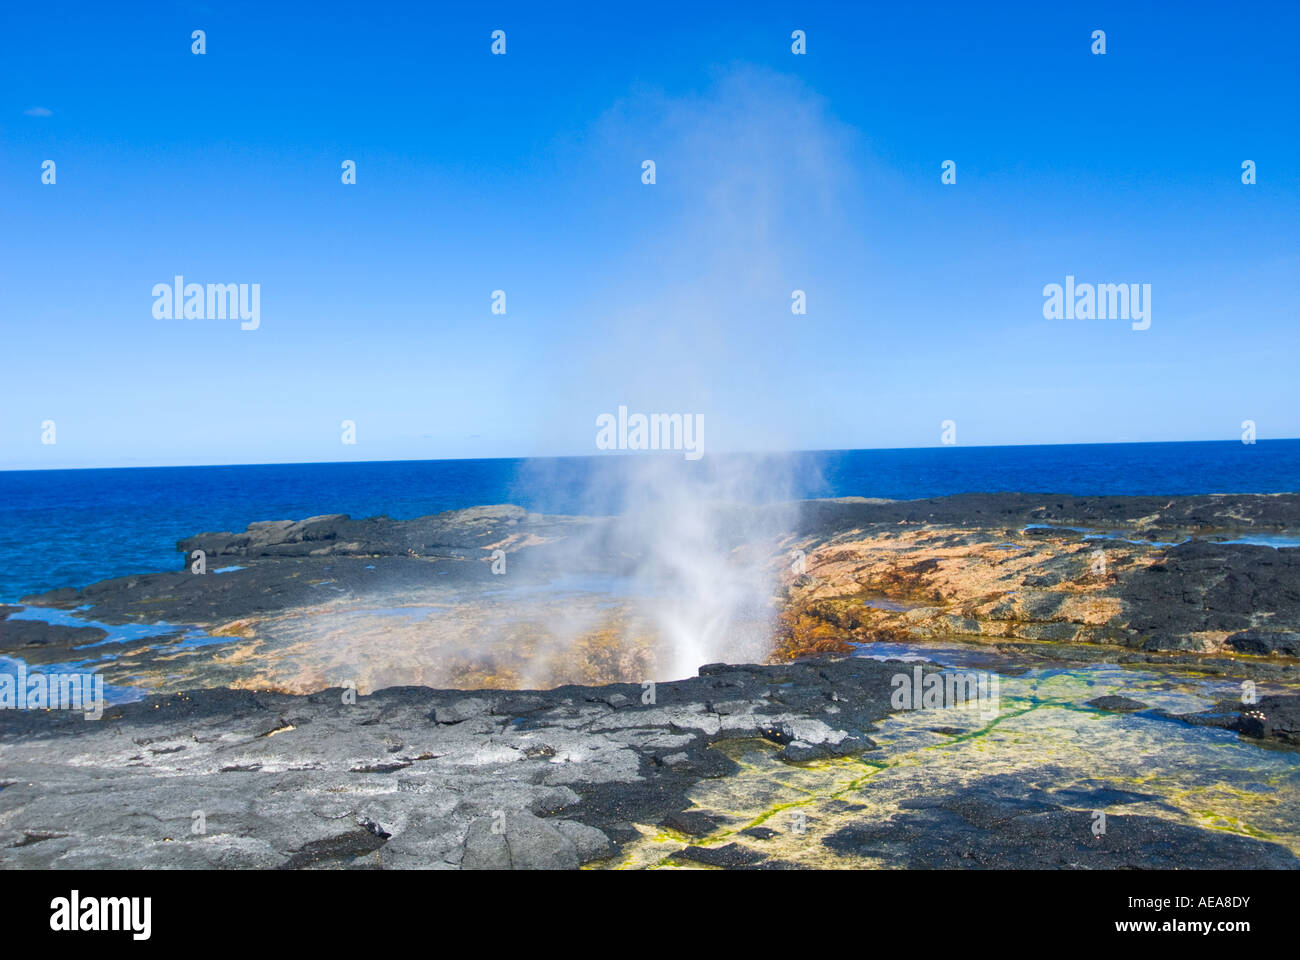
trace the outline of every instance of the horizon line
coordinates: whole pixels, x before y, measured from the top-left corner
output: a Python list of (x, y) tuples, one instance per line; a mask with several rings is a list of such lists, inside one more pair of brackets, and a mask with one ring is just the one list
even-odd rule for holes
[[(112, 470), (195, 469), (230, 467), (297, 466), (398, 463), (477, 462), (507, 461), (641, 458), (654, 454), (675, 454), (681, 451), (614, 451), (591, 454), (562, 454), (527, 456), (413, 458), (386, 458), (370, 460), (302, 460), (222, 463), (107, 465), (95, 466), (0, 467), (0, 473)], [(723, 451), (711, 455), (729, 457), (755, 457), (864, 452), (912, 451), (963, 449), (1015, 449), (1027, 447), (1083, 447), (1230, 443), (1239, 444), (1240, 440), (1214, 439), (1206, 440), (1103, 441), (1077, 443), (961, 444), (937, 444), (915, 447), (874, 447), (752, 451)], [(1256, 439), (1255, 444), (1298, 441), (1300, 437)]]

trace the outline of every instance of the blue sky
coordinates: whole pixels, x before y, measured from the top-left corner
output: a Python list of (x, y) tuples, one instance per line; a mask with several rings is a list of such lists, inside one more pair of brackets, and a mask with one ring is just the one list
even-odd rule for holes
[[(960, 445), (1230, 439), (1252, 418), (1261, 438), (1300, 436), (1296, 282), (1300, 277), (1300, 8), (1295, 4), (1125, 4), (1107, 4), (493, 4), (7, 5), (0, 27), (0, 278), (4, 282), (0, 468), (595, 454), (595, 417), (618, 409), (703, 414), (706, 450), (932, 446), (952, 418)], [(1082, 282), (1152, 284), (1152, 328), (1134, 332), (1124, 320), (1044, 320), (1042, 288), (1070, 274)], [(198, 283), (261, 283), (261, 328), (251, 332), (230, 321), (155, 319), (151, 289), (178, 274)], [(492, 30), (506, 30), (507, 55), (490, 55)], [(807, 31), (807, 55), (790, 53), (792, 29)], [(207, 54), (191, 55), (191, 30), (206, 30)], [(792, 290), (807, 291), (807, 315), (790, 313)], [(1106, 55), (1089, 53), (1094, 29), (1107, 31)], [(357, 444), (340, 443), (342, 420), (356, 422)], [(345, 159), (357, 162), (357, 184), (340, 184)], [(940, 165), (956, 162), (957, 184), (940, 184)], [(45, 159), (57, 162), (57, 184), (40, 183)], [(490, 313), (495, 289), (506, 290), (507, 314)], [(44, 420), (56, 421), (57, 444), (40, 443)], [(1257, 163), (1257, 184), (1240, 183), (1245, 159)], [(640, 182), (644, 159), (656, 161), (656, 184)]]

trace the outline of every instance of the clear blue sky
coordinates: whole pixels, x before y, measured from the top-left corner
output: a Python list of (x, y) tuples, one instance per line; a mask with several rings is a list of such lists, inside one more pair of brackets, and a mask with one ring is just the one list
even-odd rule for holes
[[(1262, 438), (1300, 436), (1300, 52), (1300, 4), (1125, 3), (1106, 4), (271, 4), (6, 4), (0, 19), (0, 271), (3, 291), (0, 468), (595, 454), (595, 417), (624, 403), (634, 411), (703, 413), (706, 451), (938, 445), (941, 420), (955, 419), (959, 444), (1235, 439), (1249, 417)], [(179, 273), (189, 281), (261, 283), (261, 329), (247, 332), (229, 320), (155, 320), (151, 288)], [(1085, 282), (1152, 284), (1152, 328), (1139, 332), (1120, 320), (1044, 320), (1042, 288), (1070, 274)], [(807, 290), (808, 315), (790, 314), (791, 290)], [(491, 31), (507, 31), (507, 55), (490, 55)], [(357, 445), (340, 444), (341, 420), (357, 422)], [(790, 53), (793, 29), (807, 31), (808, 55)], [(1092, 30), (1107, 31), (1107, 55), (1090, 54)], [(207, 31), (207, 54), (191, 55), (191, 30)], [(344, 159), (357, 161), (358, 184), (339, 183)], [(507, 315), (490, 313), (492, 290), (507, 291)], [(57, 422), (57, 445), (40, 444), (43, 420)], [(957, 162), (957, 185), (940, 184), (941, 163)], [(642, 160), (656, 160), (657, 184), (641, 184)], [(1257, 162), (1258, 184), (1240, 183), (1245, 159)], [(57, 184), (40, 183), (45, 159), (57, 161)]]

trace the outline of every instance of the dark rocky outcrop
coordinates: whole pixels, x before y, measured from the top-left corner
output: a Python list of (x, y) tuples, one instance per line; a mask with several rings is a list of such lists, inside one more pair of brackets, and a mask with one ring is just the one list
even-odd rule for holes
[(103, 629), (91, 626), (75, 627), (29, 619), (10, 618), (0, 620), (0, 652), (22, 657), (31, 663), (55, 662), (73, 658), (76, 648), (101, 641), (108, 635)]
[(1116, 695), (1108, 695), (1087, 701), (1086, 705), (1100, 710), (1114, 712), (1134, 712), (1147, 709), (1149, 705), (1133, 699)]
[(1209, 710), (1193, 714), (1163, 714), (1175, 719), (1196, 725), (1218, 727), (1236, 731), (1244, 736), (1262, 740), (1272, 740), (1287, 744), (1300, 744), (1300, 695), (1271, 695), (1258, 698), (1257, 702), (1248, 704), (1232, 700), (1221, 701)]
[(1127, 613), (1129, 629), (1139, 635), (1171, 636), (1199, 631), (1244, 631), (1253, 626), (1256, 617), (1270, 612), (1300, 629), (1300, 549), (1279, 549), (1263, 546), (1195, 541), (1169, 548), (1158, 562), (1139, 569), (1123, 579), (1119, 589)]
[(1152, 816), (1107, 813), (1103, 830), (1096, 810), (1107, 805), (1103, 797), (1076, 810), (1063, 806), (1051, 795), (1027, 782), (1002, 776), (985, 778), (951, 794), (918, 798), (902, 803), (905, 810), (880, 823), (862, 823), (843, 828), (822, 841), (827, 848), (848, 859), (864, 858), (909, 868), (980, 869), (1174, 869), (1193, 864), (1202, 868), (1239, 869), (1244, 862), (1261, 869), (1297, 869), (1300, 861), (1282, 845), (1195, 827)]
[(1231, 635), (1225, 641), (1226, 646), (1241, 653), (1264, 656), (1277, 655), (1300, 658), (1300, 632), (1250, 629)]

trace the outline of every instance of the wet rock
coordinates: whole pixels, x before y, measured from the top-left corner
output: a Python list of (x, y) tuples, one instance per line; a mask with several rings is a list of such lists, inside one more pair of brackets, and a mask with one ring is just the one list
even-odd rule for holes
[(244, 558), (275, 557), (300, 557), (327, 554), (349, 554), (371, 556), (410, 554), (433, 554), (452, 548), (474, 548), (499, 535), (507, 528), (548, 527), (548, 520), (512, 505), (477, 507), (403, 521), (380, 517), (355, 520), (344, 514), (321, 515), (297, 521), (283, 520), (254, 522), (242, 533), (205, 533), (180, 541), (177, 548), (187, 556), (194, 550), (202, 550), (209, 556), (232, 556)]
[(706, 837), (718, 829), (719, 823), (716, 819), (698, 811), (682, 811), (670, 815), (663, 820), (663, 825), (668, 828), (691, 837)]
[(852, 756), (877, 748), (877, 744), (866, 736), (845, 736), (837, 740), (827, 740), (814, 744), (799, 740), (795, 740), (785, 745), (778, 755), (780, 759), (790, 762), (800, 762)]
[(1114, 712), (1134, 712), (1148, 709), (1149, 705), (1133, 699), (1117, 695), (1106, 695), (1088, 701), (1084, 704), (1099, 710)]
[(81, 655), (74, 656), (75, 648), (99, 642), (108, 636), (107, 632), (95, 626), (75, 627), (49, 623), (39, 620), (7, 618), (0, 620), (0, 653), (10, 653), (30, 660), (33, 653), (40, 662), (50, 662), (50, 656), (59, 659), (79, 659)]
[(1292, 657), (1300, 657), (1300, 632), (1260, 630), (1253, 629), (1232, 634), (1225, 641), (1226, 646), (1243, 653), (1255, 655), (1278, 655)]
[(1221, 701), (1208, 711), (1191, 714), (1172, 714), (1162, 711), (1161, 715), (1197, 726), (1212, 726), (1233, 730), (1244, 736), (1264, 740), (1273, 740), (1288, 744), (1300, 744), (1300, 695), (1271, 695), (1259, 698), (1256, 703), (1248, 704), (1235, 700)]
[(829, 756), (829, 751), (822, 746), (810, 744), (800, 740), (796, 740), (785, 745), (779, 755), (781, 759), (791, 762), (801, 762), (822, 759)]
[(1198, 868), (1239, 869), (1243, 862), (1262, 869), (1297, 869), (1300, 859), (1280, 845), (1149, 816), (1107, 814), (1104, 833), (1094, 834), (1094, 824), (1100, 823), (1091, 810), (1063, 808), (1049, 793), (1012, 778), (990, 777), (948, 795), (913, 800), (886, 821), (854, 824), (837, 830), (821, 842), (829, 849), (844, 856), (921, 869), (1169, 869), (1195, 864)]
[(1016, 635), (1031, 640), (1040, 640), (1068, 642), (1074, 639), (1078, 633), (1079, 627), (1076, 623), (1062, 622), (1054, 623), (1032, 623), (1020, 624), (1015, 631)]
[(305, 844), (282, 865), (282, 869), (299, 869), (346, 865), (382, 847), (387, 838), (375, 832), (363, 828)]
[(760, 732), (764, 738), (783, 745), (798, 742), (806, 746), (836, 745), (850, 735), (846, 731), (834, 729), (822, 721), (815, 719), (795, 719), (782, 721), (768, 725), (760, 725)]
[(1050, 795), (1054, 801), (1073, 808), (1088, 810), (1106, 810), (1112, 807), (1135, 804), (1154, 805), (1174, 813), (1179, 813), (1178, 809), (1154, 794), (1118, 789), (1096, 781), (1085, 781), (1070, 787), (1051, 791)]
[(673, 859), (679, 861), (689, 861), (715, 867), (734, 868), (755, 864), (764, 859), (762, 855), (752, 851), (737, 843), (731, 843), (718, 847), (687, 846), (673, 855)]

